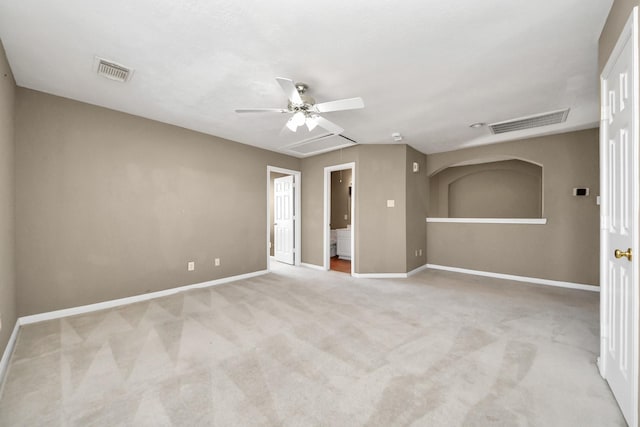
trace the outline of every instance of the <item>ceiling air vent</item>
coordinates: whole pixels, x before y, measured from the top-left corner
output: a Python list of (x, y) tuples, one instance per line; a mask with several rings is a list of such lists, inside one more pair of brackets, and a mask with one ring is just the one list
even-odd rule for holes
[(325, 134), (302, 141), (296, 143), (282, 148), (300, 157), (305, 157), (338, 149), (358, 144), (355, 141), (347, 137), (341, 135)]
[(566, 121), (570, 108), (560, 110), (539, 114), (529, 116), (490, 124), (487, 125), (493, 134), (499, 134), (545, 126), (549, 125), (562, 123)]
[(97, 69), (97, 74), (106, 78), (117, 81), (121, 82), (125, 82), (129, 80), (133, 72), (134, 71), (120, 64), (115, 63), (101, 58), (96, 57)]

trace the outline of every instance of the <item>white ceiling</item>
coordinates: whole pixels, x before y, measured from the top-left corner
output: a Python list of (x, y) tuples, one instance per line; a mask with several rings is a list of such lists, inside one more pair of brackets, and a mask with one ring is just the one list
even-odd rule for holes
[[(344, 135), (364, 144), (393, 143), (391, 133), (400, 132), (408, 144), (425, 153), (447, 151), (468, 146), (597, 126), (599, 119), (597, 61), (597, 41), (613, 0), (420, 0), (406, 1), (372, 0), (275, 1), (241, 0), (112, 0), (108, 2), (88, 0), (3, 0), (0, 4), (0, 32), (17, 85), (118, 110), (276, 151), (321, 131), (279, 134), (288, 116), (277, 114), (237, 115), (233, 109), (250, 107), (286, 107), (286, 98), (274, 79), (280, 76), (307, 83), (317, 102), (360, 96), (364, 99), (366, 109), (324, 114), (345, 129)], [(468, 125), (475, 122), (494, 122), (568, 107), (572, 109), (565, 124), (492, 136), (486, 128), (471, 130)], [(96, 55), (136, 69), (132, 79), (124, 84), (98, 77), (93, 68)]]

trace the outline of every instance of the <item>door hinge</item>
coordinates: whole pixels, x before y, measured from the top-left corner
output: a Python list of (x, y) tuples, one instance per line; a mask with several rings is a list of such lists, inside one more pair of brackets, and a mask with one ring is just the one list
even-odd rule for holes
[(601, 116), (600, 120), (603, 121), (609, 120), (611, 116), (611, 110), (610, 106), (606, 105), (601, 107)]

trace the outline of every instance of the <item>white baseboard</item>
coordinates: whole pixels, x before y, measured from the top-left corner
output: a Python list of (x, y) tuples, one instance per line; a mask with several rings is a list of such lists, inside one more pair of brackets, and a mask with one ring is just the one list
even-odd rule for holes
[(308, 268), (323, 271), (328, 271), (322, 266), (302, 262), (300, 265)]
[(0, 396), (1, 398), (4, 385), (4, 381), (7, 371), (10, 359), (14, 349), (17, 338), (18, 332), (20, 325), (19, 319), (17, 319), (13, 330), (8, 341), (0, 361)]
[(352, 276), (358, 278), (407, 278), (409, 274), (405, 273), (353, 273)]
[(597, 357), (596, 358), (596, 365), (598, 369), (598, 371), (601, 377), (606, 380), (603, 364), (602, 366), (602, 360), (600, 356), (599, 356)]
[(429, 264), (425, 264), (412, 270), (407, 273), (407, 277), (410, 277), (420, 272), (429, 268), (428, 265)]
[(559, 287), (597, 292), (601, 291), (599, 286), (569, 282), (529, 277), (506, 274), (467, 269), (462, 268), (445, 266), (432, 264), (426, 264), (427, 268), (432, 269), (475, 275), (495, 278), (516, 281)]
[(410, 271), (406, 273), (354, 273), (352, 277), (361, 278), (407, 278), (412, 276), (428, 268), (427, 263)]
[(139, 295), (92, 304), (26, 316), (18, 318), (21, 325), (34, 323), (49, 320), (97, 311), (148, 300), (171, 295), (193, 289), (204, 288), (263, 275), (268, 273), (267, 269), (259, 271), (223, 278), (205, 282), (168, 289)]

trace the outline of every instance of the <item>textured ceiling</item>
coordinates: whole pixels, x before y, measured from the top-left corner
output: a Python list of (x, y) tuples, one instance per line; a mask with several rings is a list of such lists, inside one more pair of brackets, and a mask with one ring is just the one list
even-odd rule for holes
[[(280, 76), (307, 83), (317, 102), (360, 96), (364, 99), (366, 109), (324, 114), (345, 129), (344, 134), (360, 143), (393, 143), (391, 133), (400, 131), (406, 143), (426, 153), (447, 151), (468, 146), (597, 126), (599, 119), (597, 61), (597, 41), (613, 0), (450, 0), (388, 1), (383, 0), (302, 2), (296, 1), (113, 0), (109, 2), (86, 0), (3, 0), (0, 4), (0, 35), (17, 82), (21, 86), (98, 105), (280, 152), (283, 147), (322, 132), (301, 130), (296, 133), (279, 133), (288, 116), (277, 114), (237, 115), (233, 109), (251, 107), (286, 107), (286, 98), (274, 79)], [(567, 107), (572, 108), (566, 123), (503, 135), (491, 135), (486, 128), (470, 129), (468, 125), (475, 122), (494, 122)], [(136, 69), (131, 81), (124, 84), (101, 78), (94, 71), (94, 56), (106, 58)]]

